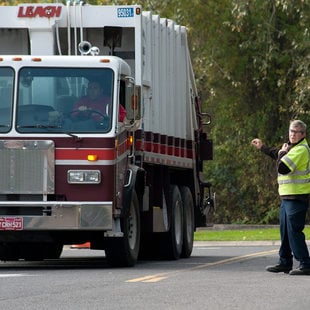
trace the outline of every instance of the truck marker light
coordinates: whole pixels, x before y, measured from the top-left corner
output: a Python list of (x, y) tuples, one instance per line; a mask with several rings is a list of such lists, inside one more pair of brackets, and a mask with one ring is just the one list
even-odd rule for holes
[(91, 154), (87, 155), (88, 162), (89, 161), (97, 161), (98, 159), (98, 155)]
[(0, 61), (3, 61), (3, 59), (4, 58), (0, 57)]
[(13, 57), (12, 60), (15, 61), (22, 61), (22, 57)]
[(131, 100), (131, 106), (132, 110), (137, 110), (138, 108), (138, 96), (136, 95), (132, 95)]
[(140, 8), (136, 8), (136, 15), (140, 15), (141, 13), (141, 9)]
[(105, 59), (100, 59), (100, 62), (104, 63), (108, 63), (111, 61), (109, 59), (103, 58)]
[(38, 57), (34, 57), (33, 59), (32, 57), (32, 61), (37, 62), (41, 62), (42, 60), (42, 59)]
[(129, 136), (127, 142), (128, 140), (128, 145), (131, 146), (133, 145), (133, 136), (131, 135)]

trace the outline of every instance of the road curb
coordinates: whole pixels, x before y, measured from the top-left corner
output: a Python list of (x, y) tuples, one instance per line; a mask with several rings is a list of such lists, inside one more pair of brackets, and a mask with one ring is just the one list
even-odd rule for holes
[(280, 245), (280, 241), (195, 241), (194, 243), (194, 247), (199, 247), (208, 246), (212, 247), (213, 246), (264, 246), (269, 245), (271, 246)]
[[(194, 247), (198, 247), (209, 246), (209, 247), (216, 246), (280, 246), (280, 241), (278, 240), (273, 240), (269, 241), (194, 241)], [(307, 242), (306, 240), (307, 245), (310, 246), (310, 240), (308, 240)]]
[(197, 231), (202, 230), (212, 230), (216, 231), (229, 230), (245, 230), (258, 229), (262, 229), (279, 228), (279, 225), (267, 225), (249, 224), (213, 224), (215, 225), (205, 227), (201, 227), (197, 228)]

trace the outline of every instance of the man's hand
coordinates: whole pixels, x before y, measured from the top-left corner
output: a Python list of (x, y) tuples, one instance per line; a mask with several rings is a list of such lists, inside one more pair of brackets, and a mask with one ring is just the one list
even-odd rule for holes
[(283, 151), (287, 153), (289, 151), (289, 147), (288, 143), (284, 143), (282, 146), (281, 150), (280, 151), (280, 152)]
[(261, 149), (263, 144), (261, 140), (257, 138), (256, 138), (252, 140), (251, 143), (251, 144), (259, 150)]

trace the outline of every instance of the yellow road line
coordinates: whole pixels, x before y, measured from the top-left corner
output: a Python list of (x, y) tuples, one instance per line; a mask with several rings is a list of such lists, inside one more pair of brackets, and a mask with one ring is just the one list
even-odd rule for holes
[(131, 283), (143, 282), (144, 283), (151, 283), (158, 282), (167, 278), (170, 276), (180, 273), (201, 269), (209, 268), (215, 266), (238, 262), (258, 257), (275, 254), (279, 251), (277, 250), (269, 250), (271, 251), (266, 251), (258, 252), (230, 258), (210, 263), (201, 264), (190, 268), (183, 269), (179, 269), (174, 271), (162, 273), (155, 274), (137, 278), (127, 280), (126, 282)]
[(167, 278), (167, 276), (165, 277), (155, 277), (151, 279), (144, 281), (143, 282), (147, 283), (151, 283), (158, 282)]
[(253, 258), (259, 257), (267, 255), (271, 255), (276, 253), (279, 251), (277, 250), (269, 250), (271, 251), (266, 251), (249, 254), (244, 255), (230, 258), (226, 259), (211, 263), (208, 263), (200, 265), (190, 268), (190, 270), (200, 269), (219, 265), (223, 265), (229, 263), (238, 262), (246, 260)]
[(173, 271), (175, 272), (170, 272), (159, 274), (152, 275), (139, 278), (136, 278), (125, 281), (126, 282), (130, 283), (143, 282), (145, 283), (158, 282), (164, 279), (168, 278), (168, 276), (178, 272), (181, 272), (179, 271)]
[(159, 274), (155, 275), (151, 275), (138, 278), (130, 279), (132, 280), (128, 280), (125, 282), (149, 282), (159, 277)]

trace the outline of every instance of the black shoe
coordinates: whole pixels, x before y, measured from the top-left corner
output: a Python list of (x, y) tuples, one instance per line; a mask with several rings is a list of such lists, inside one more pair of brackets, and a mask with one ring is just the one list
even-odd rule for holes
[(289, 275), (310, 275), (310, 268), (299, 267), (299, 268), (292, 270), (289, 272)]
[(270, 272), (277, 273), (281, 272), (288, 273), (293, 269), (291, 268), (293, 267), (284, 265), (278, 264), (277, 265), (269, 266), (266, 267), (266, 271)]

